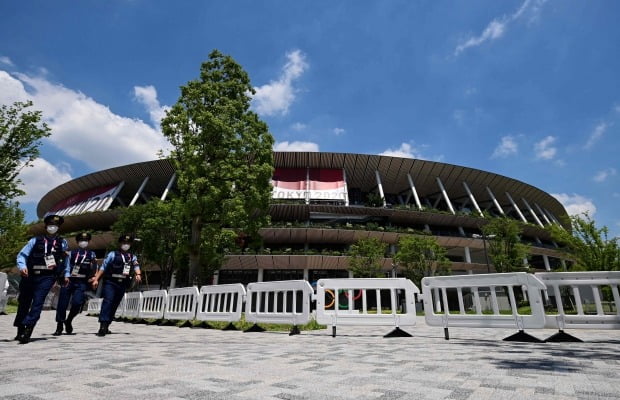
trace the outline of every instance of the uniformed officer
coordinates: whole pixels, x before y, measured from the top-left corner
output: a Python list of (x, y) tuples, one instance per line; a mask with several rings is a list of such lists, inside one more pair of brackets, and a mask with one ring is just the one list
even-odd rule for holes
[[(19, 287), (18, 308), (14, 323), (18, 331), (16, 339), (22, 344), (28, 343), (35, 325), (39, 319), (46, 297), (57, 278), (66, 276), (65, 266), (65, 257), (68, 246), (66, 240), (58, 235), (58, 230), (64, 221), (62, 216), (52, 214), (43, 218), (46, 226), (46, 234), (34, 237), (22, 248), (17, 257), (17, 264), (21, 277)], [(64, 278), (64, 284), (68, 284), (68, 278)]]
[[(53, 335), (58, 336), (62, 334), (63, 330), (63, 322), (67, 334), (72, 334), (73, 330), (72, 321), (76, 315), (81, 312), (85, 299), (85, 292), (88, 288), (88, 281), (92, 281), (97, 269), (96, 258), (95, 252), (87, 248), (91, 239), (91, 233), (83, 232), (76, 235), (75, 239), (78, 245), (78, 249), (72, 250), (66, 259), (65, 278), (69, 278), (69, 283), (61, 287), (59, 297), (56, 313), (57, 328)], [(71, 306), (68, 317), (66, 317), (66, 312), (71, 299)]]
[(99, 283), (100, 278), (104, 275), (103, 292), (103, 299), (99, 316), (100, 327), (97, 336), (104, 336), (109, 333), (109, 326), (124, 295), (131, 282), (131, 273), (133, 269), (134, 278), (137, 283), (141, 283), (141, 270), (137, 259), (135, 255), (129, 252), (133, 238), (131, 235), (121, 235), (118, 239), (120, 250), (112, 251), (108, 253), (92, 282), (93, 288), (96, 289)]

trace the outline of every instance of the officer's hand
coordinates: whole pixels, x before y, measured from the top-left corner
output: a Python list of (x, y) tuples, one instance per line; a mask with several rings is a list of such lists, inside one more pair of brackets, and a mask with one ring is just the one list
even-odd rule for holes
[(94, 278), (93, 277), (91, 282), (93, 289), (96, 289), (98, 286), (98, 280)]
[(26, 268), (22, 269), (20, 269), (20, 275), (23, 277), (27, 278), (28, 276), (28, 269)]
[(140, 274), (136, 274), (135, 276), (135, 280), (137, 283), (141, 283), (141, 276)]
[(64, 285), (62, 286), (67, 287), (69, 285), (70, 281), (71, 280), (67, 277), (65, 277), (64, 280)]

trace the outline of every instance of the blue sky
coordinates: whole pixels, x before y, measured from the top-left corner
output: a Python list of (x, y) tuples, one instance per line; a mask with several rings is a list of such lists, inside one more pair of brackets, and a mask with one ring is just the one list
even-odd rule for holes
[(0, 104), (31, 98), (54, 132), (44, 143), (40, 160), (20, 174), (28, 194), (20, 200), (29, 220), (36, 220), (35, 205), (44, 194), (65, 181), (101, 169), (156, 158), (157, 150), (168, 147), (159, 130), (158, 118), (178, 99), (180, 86), (197, 77), (201, 63), (213, 48), (230, 55), (247, 70), (257, 91), (252, 106), (268, 124), (280, 150), (322, 151), (396, 155), (439, 161), (487, 170), (524, 181), (556, 196), (571, 214), (587, 210), (599, 224), (609, 226), (612, 235), (620, 235), (620, 168), (618, 160), (620, 121), (620, 2), (556, 0), (357, 1), (180, 1), (48, 1), (0, 1)]

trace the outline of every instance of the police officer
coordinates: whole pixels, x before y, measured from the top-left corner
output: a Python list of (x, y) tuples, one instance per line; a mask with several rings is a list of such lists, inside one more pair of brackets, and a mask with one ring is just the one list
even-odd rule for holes
[[(17, 264), (21, 277), (19, 287), (18, 308), (14, 323), (18, 331), (16, 339), (22, 344), (28, 343), (35, 325), (39, 319), (45, 300), (57, 277), (66, 277), (65, 264), (65, 257), (68, 246), (66, 240), (58, 235), (58, 230), (64, 221), (62, 216), (52, 214), (45, 217), (44, 222), (46, 226), (46, 234), (34, 237), (22, 248), (17, 257)], [(68, 284), (68, 278), (63, 278), (64, 284)]]
[[(72, 321), (75, 316), (81, 312), (85, 299), (85, 292), (88, 287), (88, 280), (92, 280), (97, 268), (95, 252), (87, 248), (91, 239), (91, 233), (83, 232), (76, 235), (75, 239), (79, 248), (71, 251), (66, 259), (66, 265), (64, 277), (69, 279), (69, 283), (61, 287), (59, 297), (56, 313), (57, 328), (53, 335), (58, 336), (62, 334), (63, 330), (63, 322), (66, 329), (66, 334), (72, 334), (73, 330)], [(66, 318), (66, 312), (71, 299), (71, 306), (68, 317)]]
[(104, 336), (110, 332), (108, 328), (112, 321), (116, 311), (125, 293), (131, 282), (131, 272), (133, 268), (134, 278), (137, 283), (141, 283), (141, 271), (136, 256), (129, 252), (133, 238), (131, 235), (121, 235), (118, 240), (120, 249), (118, 250), (109, 252), (103, 262), (92, 281), (93, 288), (96, 289), (99, 284), (100, 277), (104, 276), (103, 291), (103, 299), (99, 317), (100, 327), (97, 336)]

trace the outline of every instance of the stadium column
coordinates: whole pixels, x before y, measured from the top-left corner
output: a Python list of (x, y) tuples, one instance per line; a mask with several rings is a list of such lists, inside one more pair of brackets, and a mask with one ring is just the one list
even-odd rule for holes
[(379, 192), (379, 194), (381, 198), (383, 203), (383, 207), (386, 207), (386, 201), (383, 189), (381, 180), (380, 175), (378, 170), (375, 170), (376, 180)]
[(511, 196), (508, 192), (505, 192), (505, 194), (510, 202), (512, 206), (515, 210), (521, 219), (523, 223), (528, 223), (528, 222), (519, 208)]
[(465, 181), (463, 181), (462, 184), (466, 191), (470, 199), (470, 200), (481, 217), (483, 216), (483, 214), (474, 196), (469, 187)]
[(505, 213), (503, 209), (499, 203), (495, 196), (489, 187), (487, 185), (486, 189), (495, 206), (502, 216), (505, 216)]
[(436, 176), (436, 181), (439, 187), (443, 197), (447, 204), (449, 209), (454, 216), (456, 214), (452, 204), (449, 198), (446, 190), (440, 178)]
[(416, 189), (412, 178), (410, 174), (408, 172), (407, 176), (411, 190), (412, 193), (414, 197), (416, 204), (416, 205), (421, 211), (422, 207), (422, 206)]
[(541, 227), (544, 228), (544, 226), (537, 215), (529, 204), (526, 199), (522, 197), (522, 200), (527, 209), (530, 213), (534, 219), (537, 224)]

